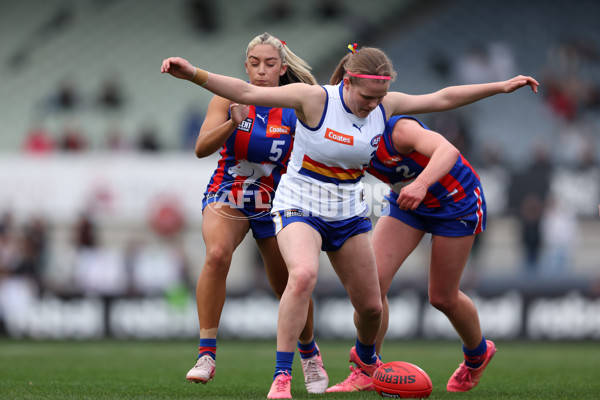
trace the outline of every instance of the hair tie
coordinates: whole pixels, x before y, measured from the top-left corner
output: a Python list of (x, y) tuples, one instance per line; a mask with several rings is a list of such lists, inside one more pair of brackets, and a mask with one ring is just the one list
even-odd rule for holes
[(356, 54), (358, 50), (357, 49), (357, 43), (352, 43), (354, 44), (349, 44), (348, 47), (349, 51), (353, 54)]

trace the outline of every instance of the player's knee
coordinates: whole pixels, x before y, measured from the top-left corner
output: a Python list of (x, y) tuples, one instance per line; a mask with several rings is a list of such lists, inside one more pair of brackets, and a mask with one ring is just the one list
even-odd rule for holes
[(306, 294), (310, 295), (316, 283), (317, 278), (316, 274), (309, 271), (295, 271), (289, 275), (288, 282), (288, 287), (292, 290), (294, 295), (301, 295)]
[(232, 253), (222, 247), (214, 246), (215, 247), (208, 248), (206, 252), (206, 258), (204, 268), (208, 268), (212, 270), (219, 271), (223, 270), (227, 271), (231, 263), (232, 257)]
[(383, 311), (383, 307), (380, 299), (376, 299), (380, 301), (365, 302), (361, 303), (361, 305), (357, 308), (357, 312), (362, 318), (366, 318), (372, 320), (376, 320), (381, 318)]
[(442, 295), (430, 294), (429, 301), (432, 306), (438, 310), (442, 312), (446, 312), (452, 309), (456, 304), (456, 296), (450, 296)]

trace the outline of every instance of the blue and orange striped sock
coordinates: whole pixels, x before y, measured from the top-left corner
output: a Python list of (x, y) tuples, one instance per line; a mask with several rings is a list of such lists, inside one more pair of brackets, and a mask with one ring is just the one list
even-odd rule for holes
[(273, 379), (282, 373), (286, 373), (291, 376), (292, 367), (294, 356), (294, 352), (286, 352), (276, 351), (276, 362), (275, 371)]
[(463, 344), (463, 348), (465, 363), (466, 366), (475, 369), (481, 366), (485, 360), (485, 356), (487, 349), (487, 345), (485, 337), (483, 337), (479, 345), (474, 349), (467, 349)]
[(210, 356), (214, 359), (216, 359), (216, 357), (217, 343), (216, 345), (217, 340), (216, 338), (212, 339), (202, 339), (201, 337), (199, 345), (199, 353), (198, 358), (199, 358), (205, 355), (209, 355)]
[(298, 341), (298, 348), (301, 359), (305, 359), (313, 357), (317, 355), (318, 354), (318, 350), (315, 342), (314, 339), (308, 344), (303, 344)]

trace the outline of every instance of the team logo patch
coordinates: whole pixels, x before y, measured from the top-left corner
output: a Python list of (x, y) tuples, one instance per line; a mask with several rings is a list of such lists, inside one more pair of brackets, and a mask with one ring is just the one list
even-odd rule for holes
[(290, 128), (288, 127), (278, 125), (274, 125), (268, 124), (266, 130), (266, 137), (275, 138), (279, 138), (281, 134), (282, 135), (289, 135), (290, 133)]
[(348, 145), (353, 146), (354, 138), (353, 136), (348, 135), (337, 132), (328, 128), (325, 133), (325, 138), (332, 141)]
[(241, 131), (248, 132), (250, 132), (251, 131), (254, 120), (250, 118), (247, 118), (239, 124), (237, 129)]
[(382, 136), (383, 135), (379, 134), (377, 135), (371, 139), (371, 146), (373, 147), (377, 147), (379, 144), (382, 137)]
[(395, 155), (388, 159), (383, 161), (385, 165), (390, 166), (395, 164), (401, 161), (403, 157)]
[(287, 209), (289, 210), (285, 210), (285, 216), (286, 218), (295, 217), (299, 217), (303, 216), (303, 214), (302, 210), (296, 209)]

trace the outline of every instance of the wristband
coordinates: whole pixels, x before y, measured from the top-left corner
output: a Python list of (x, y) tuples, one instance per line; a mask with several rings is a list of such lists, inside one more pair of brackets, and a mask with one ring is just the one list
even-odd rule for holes
[(204, 85), (208, 80), (208, 71), (203, 70), (199, 68), (196, 68), (194, 74), (190, 80), (191, 81), (196, 84), (200, 86), (204, 86)]

